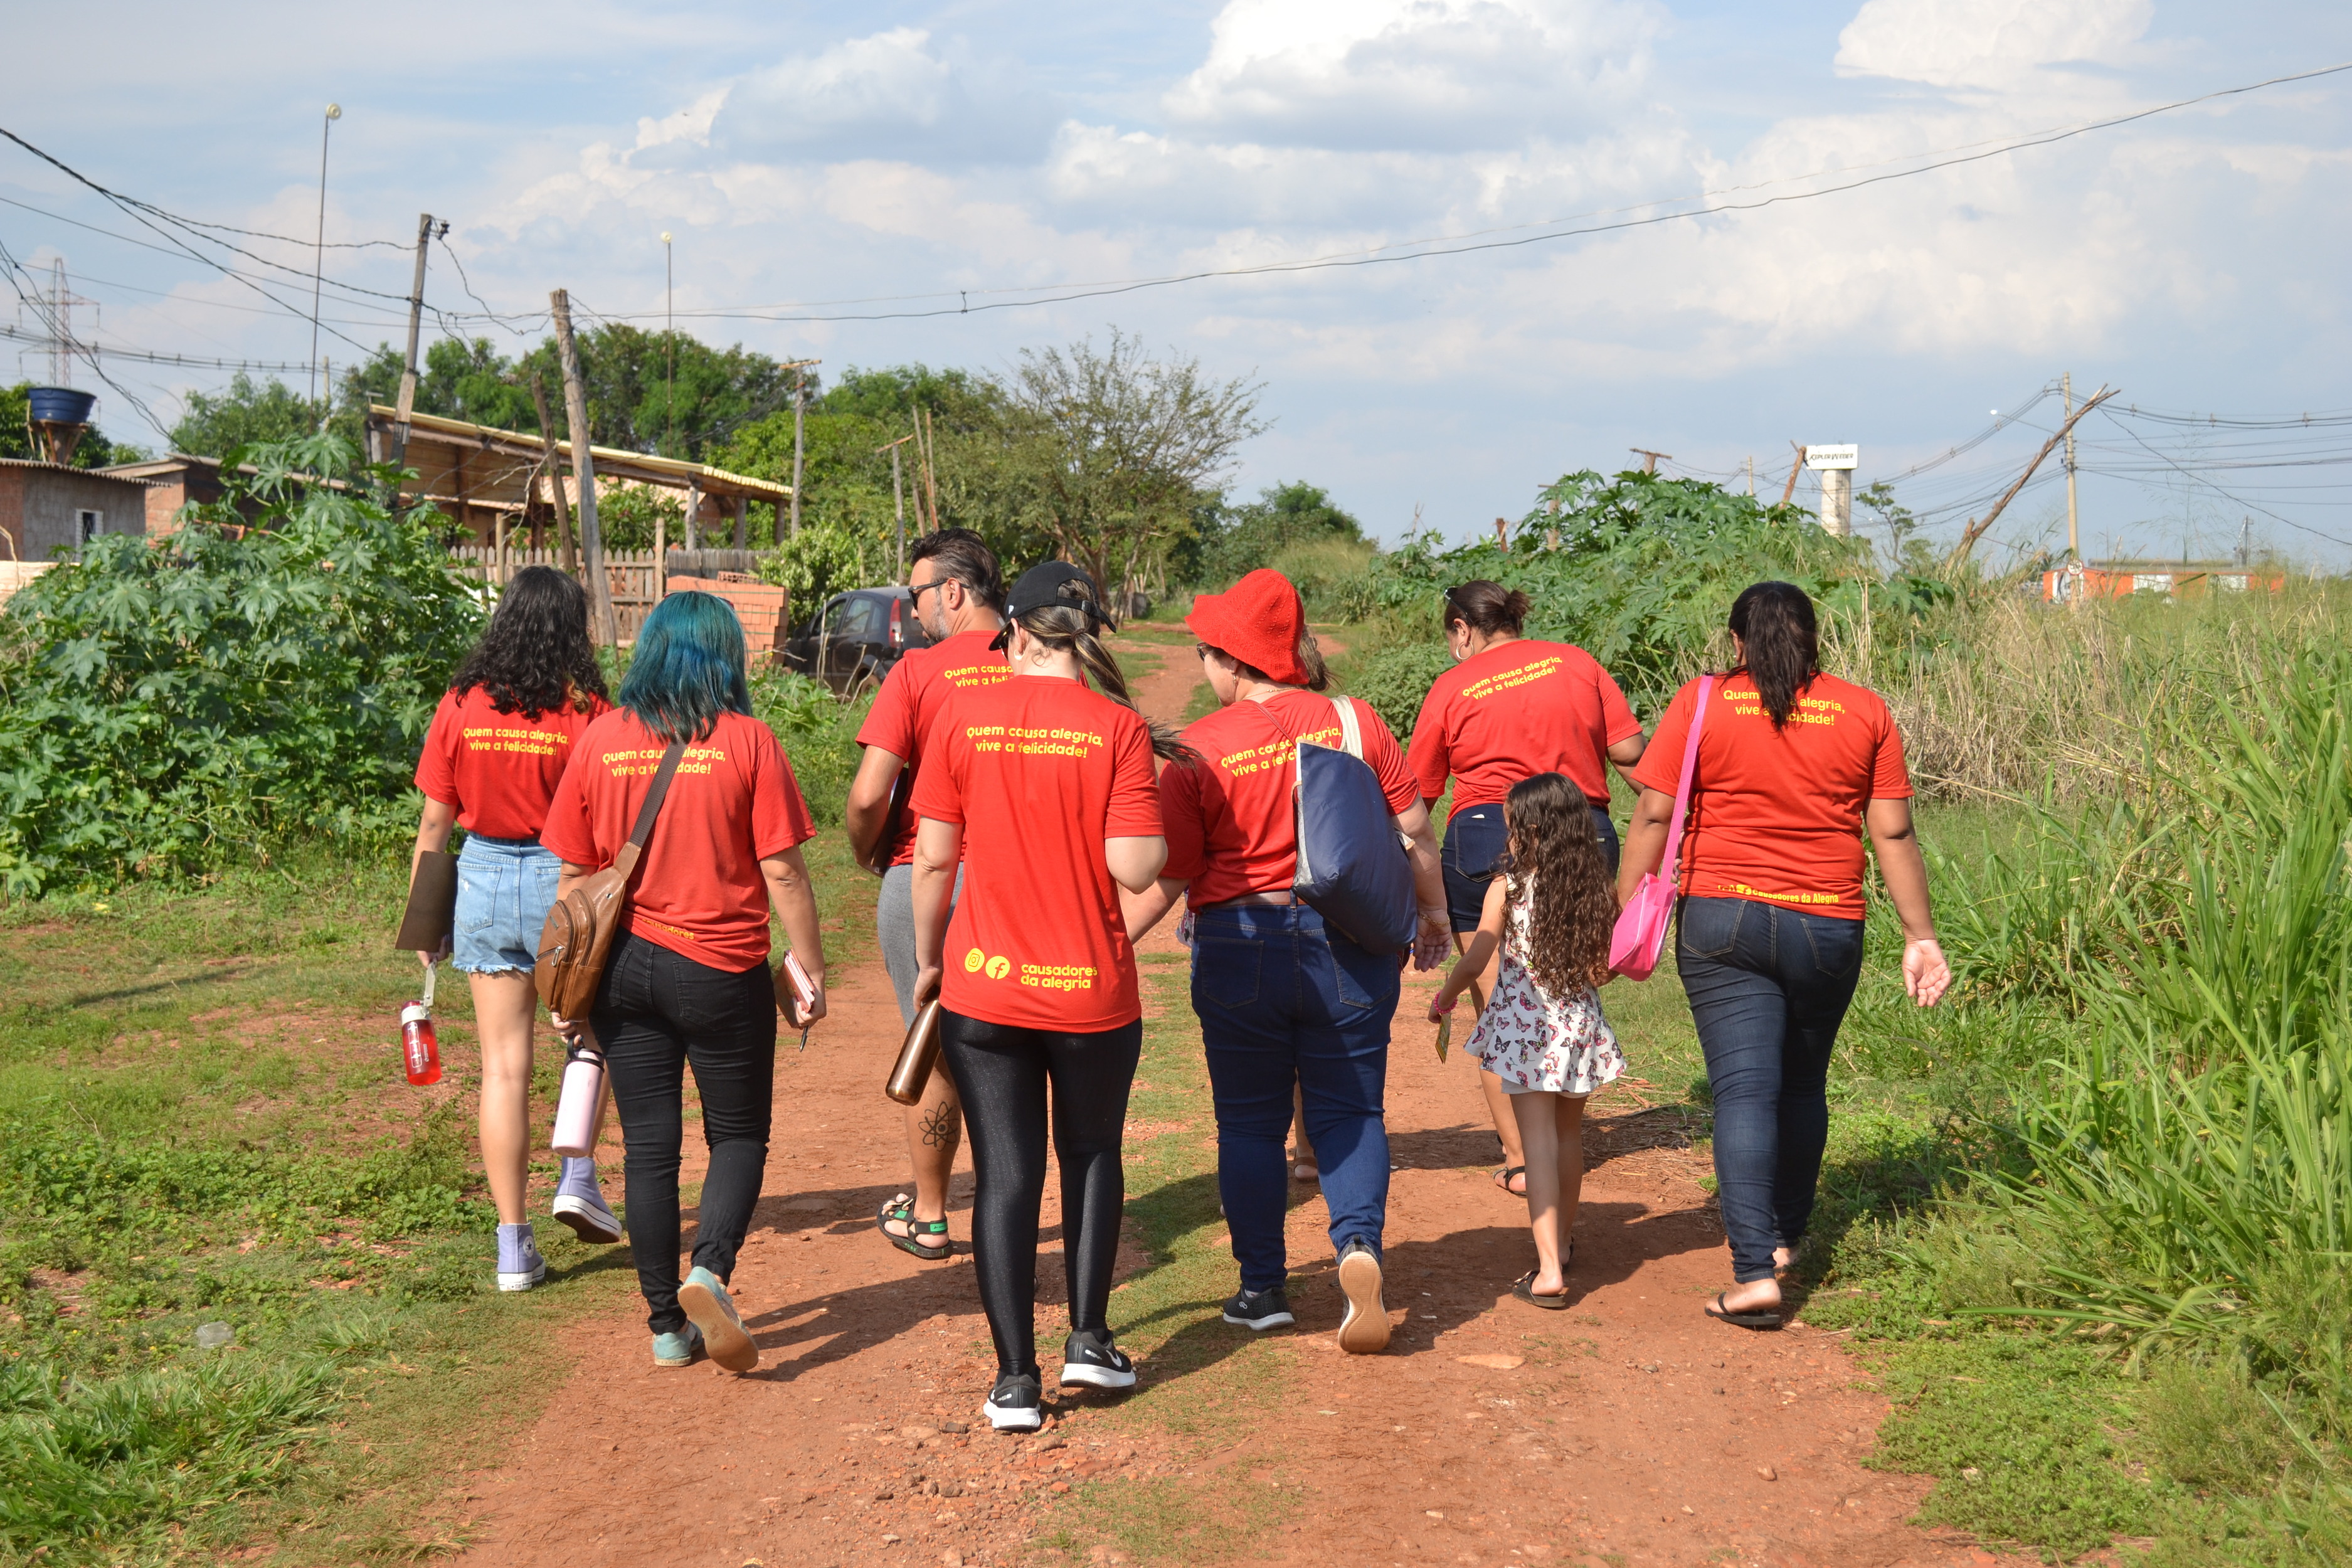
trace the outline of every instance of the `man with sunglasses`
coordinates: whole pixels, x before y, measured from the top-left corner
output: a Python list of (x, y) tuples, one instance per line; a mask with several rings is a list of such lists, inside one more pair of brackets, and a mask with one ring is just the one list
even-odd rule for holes
[[(911, 542), (908, 580), (912, 609), (933, 646), (908, 651), (888, 674), (856, 738), (865, 750), (849, 794), (845, 819), (856, 861), (884, 878), (877, 906), (877, 935), (904, 1022), (912, 1023), (917, 971), (912, 902), (916, 816), (905, 807), (924, 759), (920, 752), (939, 713), (956, 692), (1002, 682), (1012, 673), (1004, 654), (991, 646), (1003, 629), (1005, 594), (999, 563), (977, 532), (948, 527)], [(905, 1112), (914, 1185), (881, 1206), (877, 1226), (893, 1247), (934, 1262), (950, 1255), (946, 1214), (950, 1179), (961, 1137), (961, 1109), (950, 1073), (936, 1071), (921, 1101)]]

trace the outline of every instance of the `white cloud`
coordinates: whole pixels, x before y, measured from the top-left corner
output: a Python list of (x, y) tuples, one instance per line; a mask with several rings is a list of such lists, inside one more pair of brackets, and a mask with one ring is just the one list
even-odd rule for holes
[(1889, 77), (1938, 87), (2001, 89), (2023, 85), (2046, 68), (2085, 63), (2121, 64), (2150, 26), (2152, 0), (1868, 0), (1840, 37), (1835, 66), (1843, 74)]
[(1173, 123), (1223, 138), (1285, 143), (1437, 151), (1513, 146), (1532, 134), (1579, 135), (1626, 103), (1646, 75), (1658, 13), (1635, 0), (1231, 0), (1215, 19), (1208, 58), (1163, 97), (1162, 107)]
[(834, 45), (814, 56), (797, 56), (745, 75), (733, 85), (711, 128), (711, 142), (734, 156), (907, 157), (943, 165), (1031, 159), (1042, 152), (1054, 122), (1050, 102), (1032, 89), (1017, 61), (981, 59), (942, 43), (925, 28), (900, 26)]

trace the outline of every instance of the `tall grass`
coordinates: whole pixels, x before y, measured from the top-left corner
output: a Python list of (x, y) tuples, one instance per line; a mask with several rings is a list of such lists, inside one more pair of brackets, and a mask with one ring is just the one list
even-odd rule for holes
[(1979, 994), (2047, 994), (2079, 1015), (2015, 1094), (2012, 1122), (2025, 1162), (1979, 1189), (1989, 1215), (2026, 1243), (1986, 1310), (2047, 1318), (2123, 1338), (2141, 1352), (2159, 1347), (2234, 1363), (2324, 1440), (2352, 1438), (2352, 1364), (2342, 1303), (2352, 1297), (2352, 655), (2320, 637), (2283, 658), (2280, 625), (2231, 626), (2195, 658), (2174, 658), (2133, 678), (2170, 693), (2164, 706), (2141, 715), (2133, 738), (2145, 758), (2131, 807), (2069, 817), (2046, 805), (2018, 850), (1984, 857), (1948, 915), (1948, 930)]

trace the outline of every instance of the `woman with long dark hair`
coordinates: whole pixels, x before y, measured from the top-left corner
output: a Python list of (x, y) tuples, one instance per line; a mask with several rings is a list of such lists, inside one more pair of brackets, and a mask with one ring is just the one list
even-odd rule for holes
[[(1921, 1007), (1937, 1004), (1951, 977), (1935, 934), (1924, 859), (1915, 836), (1902, 743), (1887, 705), (1874, 692), (1820, 671), (1815, 609), (1801, 587), (1768, 580), (1743, 590), (1729, 612), (1735, 666), (1713, 689), (1693, 769), (1685, 833), (1676, 961), (1706, 1059), (1714, 1112), (1713, 1152), (1735, 1282), (1705, 1310), (1741, 1328), (1779, 1328), (1782, 1318), (1779, 1276), (1790, 1266), (1810, 1222), (1827, 1131), (1826, 1076), (1836, 1036), (1859, 979), (1864, 948), (1864, 837), (1866, 833), (1904, 934), (1905, 988)], [(1662, 860), (1701, 683), (1691, 681), (1671, 701), (1635, 777), (1643, 789), (1626, 838), (1618, 880), (1621, 903)]]
[(1339, 748), (1345, 733), (1339, 703), (1350, 703), (1362, 760), (1374, 771), (1396, 829), (1408, 838), (1421, 920), (1415, 958), (1423, 969), (1442, 960), (1449, 940), (1435, 844), (1402, 748), (1370, 705), (1323, 694), (1330, 684), (1294, 585), (1279, 573), (1265, 568), (1245, 574), (1225, 595), (1199, 595), (1186, 621), (1218, 710), (1190, 725), (1182, 737), (1202, 758), (1197, 769), (1167, 771), (1160, 788), (1171, 853), (1163, 878), (1129, 910), (1129, 931), (1141, 935), (1181, 896), (1193, 917), (1192, 1001), (1201, 1021), (1218, 1127), (1219, 1190), (1230, 1225), (1240, 1289), (1223, 1306), (1223, 1321), (1258, 1332), (1296, 1323), (1286, 1291), (1285, 1136), (1297, 1090), (1324, 1198), (1344, 1307), (1335, 1342), (1350, 1354), (1379, 1352), (1390, 1340), (1381, 1258), (1391, 1163), (1383, 1102), (1391, 1026), (1400, 991), (1400, 958), (1363, 948), (1292, 893), (1297, 861), (1295, 756), (1301, 742)]
[[(1166, 858), (1152, 759), (1182, 748), (1134, 710), (1119, 669), (1097, 639), (1107, 619), (1091, 580), (1075, 566), (1050, 561), (1024, 574), (1007, 598), (1009, 679), (958, 692), (937, 718), (910, 804), (919, 819), (914, 862), (915, 1003), (942, 1000), (942, 1056), (963, 1104), (977, 1181), (972, 1226), (974, 1264), (999, 1366), (982, 1411), (994, 1429), (1034, 1430), (1042, 1424), (1043, 1379), (1034, 1346), (1034, 1275), (1048, 1131), (1060, 1171), (1063, 1240), (1070, 1319), (1059, 1381), (1108, 1389), (1133, 1386), (1133, 1363), (1116, 1347), (1106, 1319), (1124, 1197), (1121, 1133), (1141, 1041), (1139, 984), (1119, 898), (1151, 887)], [(960, 863), (966, 878), (961, 899), (952, 893)]]
[[(528, 1290), (545, 1276), (525, 1212), (535, 994), (533, 973), (541, 931), (555, 895), (560, 864), (540, 840), (551, 802), (582, 734), (611, 706), (588, 628), (586, 595), (575, 580), (550, 567), (523, 568), (504, 589), (485, 635), (453, 677), (428, 729), (415, 783), (426, 798), (415, 847), (418, 856), (445, 847), (454, 826), (465, 827), (451, 957), (469, 980), (482, 1060), (478, 1131), (486, 1173), (499, 1217), (498, 1285), (501, 1290)], [(601, 1194), (593, 1158), (565, 1159), (553, 1203), (553, 1215), (586, 1241), (618, 1241), (621, 1228)]]
[[(742, 626), (724, 600), (692, 591), (666, 597), (645, 621), (614, 710), (588, 729), (551, 805), (544, 839), (562, 862), (563, 888), (615, 860), (670, 750), (681, 756), (630, 888), (627, 930), (614, 942), (588, 1023), (605, 1058), (624, 1136), (628, 1231), (658, 1366), (686, 1366), (698, 1343), (719, 1366), (740, 1373), (757, 1366), (760, 1354), (726, 1288), (761, 1188), (771, 1123), (780, 985), (768, 968), (772, 909), (819, 994), (800, 1026), (824, 1016), (824, 963), (816, 905), (799, 846), (814, 833), (805, 804), (774, 732), (751, 715)], [(680, 1280), (678, 1193), (685, 1072), (693, 1070), (709, 1153), (690, 1271)]]
[[(1629, 771), (1643, 753), (1643, 729), (1610, 673), (1581, 647), (1524, 636), (1531, 603), (1525, 593), (1489, 580), (1469, 580), (1444, 592), (1441, 623), (1455, 667), (1432, 683), (1413, 728), (1407, 756), (1429, 808), (1453, 786), (1442, 854), (1445, 891), (1456, 950), (1465, 952), (1481, 922), (1485, 899), (1505, 846), (1504, 799), (1517, 782), (1548, 772), (1558, 772), (1583, 792), (1601, 853), (1614, 874), (1620, 840), (1610, 816), (1609, 764)], [(1505, 1083), (1492, 1069), (1479, 1068), (1480, 1087), (1505, 1157), (1493, 1180), (1507, 1191), (1524, 1194), (1527, 1155)], [(1467, 986), (1474, 1008), (1483, 1010), (1496, 976), (1493, 963)]]

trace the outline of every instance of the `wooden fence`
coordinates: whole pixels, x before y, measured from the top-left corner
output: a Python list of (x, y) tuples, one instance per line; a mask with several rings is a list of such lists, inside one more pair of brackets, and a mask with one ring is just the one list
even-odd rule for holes
[[(743, 622), (753, 664), (764, 663), (782, 645), (788, 625), (789, 597), (783, 587), (759, 584), (749, 571), (731, 569), (738, 557), (745, 569), (755, 564), (751, 552), (671, 550), (657, 563), (655, 552), (606, 552), (604, 559), (619, 641), (633, 644), (646, 616), (662, 596), (691, 587), (729, 599)], [(524, 566), (543, 565), (564, 569), (558, 550), (467, 544), (452, 547), (451, 555), (460, 574), (487, 586), (503, 587)]]

